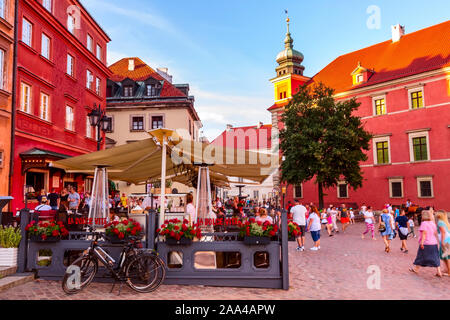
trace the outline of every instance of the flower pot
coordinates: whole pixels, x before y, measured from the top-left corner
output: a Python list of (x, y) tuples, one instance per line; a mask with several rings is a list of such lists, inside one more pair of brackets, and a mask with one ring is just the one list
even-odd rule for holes
[(30, 241), (35, 242), (55, 243), (60, 241), (61, 240), (59, 236), (58, 237), (54, 237), (52, 236), (48, 237), (44, 240), (42, 239), (40, 235), (39, 236), (35, 235), (30, 235)]
[(119, 239), (118, 236), (114, 235), (115, 236), (109, 235), (106, 236), (108, 241), (113, 244), (122, 244), (124, 243), (129, 239), (126, 237), (122, 239)]
[(15, 267), (17, 266), (18, 248), (0, 248), (0, 267)]
[(171, 245), (188, 245), (192, 244), (192, 239), (184, 238), (184, 237), (179, 240), (178, 240), (171, 238), (166, 238), (165, 240), (166, 244)]
[(244, 244), (249, 245), (266, 245), (270, 243), (270, 239), (269, 237), (251, 236), (244, 236)]

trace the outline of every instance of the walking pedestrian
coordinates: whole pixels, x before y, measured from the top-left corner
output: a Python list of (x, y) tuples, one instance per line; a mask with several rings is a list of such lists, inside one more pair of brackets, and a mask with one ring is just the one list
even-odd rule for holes
[(407, 243), (408, 233), (408, 227), (407, 222), (408, 224), (408, 218), (406, 217), (406, 213), (404, 209), (402, 209), (399, 216), (395, 219), (396, 226), (399, 232), (399, 238), (401, 241), (401, 246), (400, 250), (404, 253), (408, 253)]
[(351, 207), (349, 211), (350, 217), (350, 224), (355, 224), (355, 216), (354, 212), (352, 208)]
[(414, 230), (415, 225), (414, 222), (414, 215), (412, 215), (409, 217), (408, 224), (410, 230), (408, 234), (408, 236), (412, 234), (415, 239), (416, 237)]
[(304, 251), (306, 224), (306, 215), (307, 209), (302, 205), (300, 203), (298, 199), (296, 199), (295, 202), (296, 205), (291, 208), (291, 212), (293, 216), (293, 222), (297, 223), (298, 224), (300, 228), (301, 236), (297, 238), (297, 240), (298, 246), (296, 250), (299, 251)]
[(337, 233), (339, 233), (339, 230), (337, 224), (338, 212), (336, 207), (333, 207), (331, 211), (330, 211), (332, 219), (333, 231)]
[(364, 239), (366, 234), (370, 232), (373, 240), (376, 240), (375, 235), (374, 228), (375, 230), (375, 218), (371, 206), (369, 206), (364, 213), (364, 217), (366, 226), (366, 230), (365, 231), (362, 235), (362, 239)]
[(314, 247), (310, 248), (310, 250), (315, 251), (321, 250), (320, 249), (320, 237), (321, 225), (319, 216), (319, 212), (315, 206), (310, 207), (310, 213), (307, 221), (308, 229), (314, 242)]
[(379, 230), (383, 239), (385, 246), (385, 252), (389, 253), (390, 251), (390, 243), (393, 237), (392, 217), (387, 209), (384, 209), (382, 214), (379, 219)]
[(437, 224), (439, 239), (440, 249), (439, 254), (440, 252), (440, 258), (444, 263), (446, 265), (447, 271), (445, 274), (446, 276), (450, 276), (450, 224), (448, 220), (448, 215), (446, 211), (441, 210), (437, 212), (437, 218), (438, 224)]
[(338, 216), (341, 222), (342, 226), (342, 232), (344, 233), (350, 222), (349, 213), (347, 209), (345, 204), (341, 204), (341, 209)]
[(420, 267), (431, 267), (436, 268), (436, 277), (442, 277), (440, 266), (440, 261), (438, 244), (437, 235), (437, 227), (434, 221), (433, 210), (423, 210), (422, 213), (422, 222), (419, 229), (420, 234), (419, 239), (419, 244), (420, 244), (417, 255), (412, 267), (408, 270), (417, 274)]

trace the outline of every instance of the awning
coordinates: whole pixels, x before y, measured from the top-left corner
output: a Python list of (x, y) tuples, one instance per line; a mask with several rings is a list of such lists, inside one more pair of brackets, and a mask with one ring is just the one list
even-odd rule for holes
[[(278, 155), (272, 156), (268, 159), (266, 154), (220, 147), (205, 143), (182, 139), (176, 133), (169, 139), (166, 163), (166, 176), (172, 176), (172, 180), (177, 181), (188, 172), (194, 170), (197, 165), (209, 165), (213, 183), (220, 181), (224, 184), (226, 176), (243, 178), (262, 183), (278, 166)], [(97, 165), (108, 166), (108, 175), (110, 179), (124, 181), (136, 184), (140, 184), (150, 180), (155, 180), (161, 178), (161, 171), (162, 151), (157, 139), (151, 138), (101, 151), (53, 162), (53, 166), (71, 172), (92, 172)]]

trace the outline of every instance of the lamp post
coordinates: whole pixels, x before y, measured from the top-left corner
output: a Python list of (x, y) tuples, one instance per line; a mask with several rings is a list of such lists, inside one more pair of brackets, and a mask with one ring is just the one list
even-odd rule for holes
[(106, 111), (101, 108), (100, 104), (97, 106), (94, 102), (94, 107), (90, 113), (88, 115), (91, 126), (97, 128), (97, 149), (99, 152), (103, 138), (101, 135), (101, 131), (105, 132), (109, 130), (109, 126), (110, 122), (109, 121), (109, 117), (106, 116)]

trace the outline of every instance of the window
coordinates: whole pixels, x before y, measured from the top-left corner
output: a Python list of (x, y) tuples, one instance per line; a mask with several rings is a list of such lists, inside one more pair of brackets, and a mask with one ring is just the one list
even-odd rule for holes
[(338, 198), (348, 198), (348, 184), (344, 182), (339, 182), (338, 185), (338, 189), (337, 187), (338, 193)]
[(31, 86), (28, 85), (24, 83), (21, 83), (21, 101), (20, 110), (24, 112), (29, 113), (31, 112)]
[(357, 74), (356, 77), (356, 84), (362, 83), (364, 81), (364, 77), (363, 74)]
[(43, 4), (44, 8), (45, 8), (50, 12), (52, 12), (52, 0), (43, 0)]
[(303, 198), (302, 189), (302, 185), (295, 185), (294, 188), (294, 198)]
[(6, 13), (6, 0), (0, 0), (0, 17), (4, 19), (5, 19)]
[(390, 178), (389, 181), (389, 186), (390, 198), (403, 198), (403, 178)]
[(5, 85), (5, 74), (4, 72), (5, 68), (5, 51), (1, 49), (0, 50), (0, 89), (4, 89)]
[(67, 56), (67, 74), (73, 77), (74, 75), (74, 59), (69, 53)]
[(88, 138), (92, 138), (92, 125), (91, 127), (89, 116), (86, 116), (86, 137)]
[(101, 82), (100, 78), (97, 77), (96, 80), (96, 93), (99, 95), (101, 95)]
[(66, 125), (65, 127), (67, 130), (74, 131), (74, 117), (73, 108), (69, 106), (66, 106)]
[(86, 81), (87, 79), (86, 86), (88, 89), (92, 89), (93, 77), (92, 72), (89, 70), (87, 70), (87, 76)]
[(32, 31), (33, 27), (31, 23), (26, 19), (24, 17), (22, 25), (22, 41), (26, 44), (31, 47), (32, 45)]
[(47, 94), (41, 93), (40, 102), (40, 118), (44, 120), (49, 121), (49, 97)]
[(0, 168), (3, 168), (4, 166), (4, 151), (2, 150), (0, 150)]
[(69, 31), (69, 32), (74, 33), (75, 27), (75, 17), (69, 14), (67, 20), (67, 27)]
[(421, 90), (417, 91), (411, 91), (410, 93), (411, 109), (418, 109), (424, 107), (423, 98), (423, 91)]
[(96, 49), (96, 56), (100, 61), (102, 57), (102, 50), (101, 46), (97, 44)]
[(427, 141), (426, 137), (415, 137), (417, 138), (413, 138), (413, 144), (414, 160), (417, 161), (421, 161), (426, 160), (428, 159), (427, 148)]
[(164, 127), (163, 120), (163, 116), (152, 116), (152, 129), (157, 129), (162, 128)]
[(44, 34), (42, 34), (41, 49), (41, 55), (47, 59), (50, 59), (50, 38)]
[(376, 98), (378, 99), (374, 99), (375, 109), (375, 115), (381, 115), (386, 114), (386, 109), (385, 98)]
[(157, 96), (158, 94), (156, 87), (153, 85), (147, 85), (147, 96)]
[(253, 193), (253, 198), (255, 199), (259, 199), (259, 191), (258, 190), (254, 190)]
[(127, 97), (132, 97), (133, 95), (133, 86), (124, 86), (124, 96)]
[(421, 198), (430, 198), (434, 197), (433, 186), (433, 178), (430, 176), (426, 176), (422, 177), (417, 177), (418, 189), (418, 196)]
[(384, 141), (380, 142), (376, 142), (376, 146), (377, 158), (376, 163), (379, 164), (385, 164), (389, 163), (389, 152), (388, 141)]
[(133, 116), (132, 119), (132, 131), (143, 131), (144, 129), (144, 117), (142, 116)]
[(88, 33), (87, 38), (87, 49), (92, 52), (93, 48), (93, 40), (92, 38)]
[(189, 135), (192, 135), (191, 121), (189, 118)]
[(426, 161), (430, 160), (430, 151), (428, 131), (417, 131), (415, 132), (409, 133), (410, 158), (410, 162), (419, 161)]

